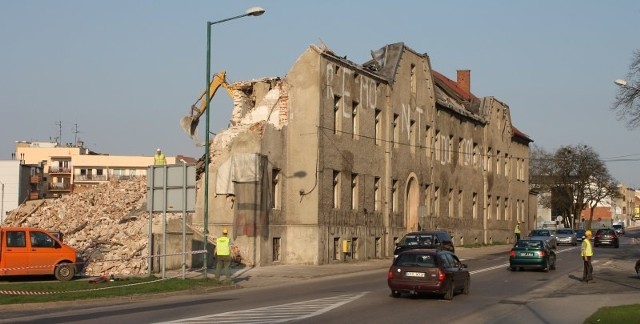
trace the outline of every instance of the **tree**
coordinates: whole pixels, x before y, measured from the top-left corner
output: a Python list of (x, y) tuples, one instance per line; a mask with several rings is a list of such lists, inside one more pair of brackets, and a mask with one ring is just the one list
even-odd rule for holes
[(627, 75), (627, 81), (629, 85), (619, 87), (616, 99), (611, 109), (616, 111), (619, 120), (626, 119), (628, 128), (633, 129), (640, 126), (640, 49), (633, 52), (632, 62), (629, 67), (629, 71)]
[[(598, 203), (608, 198), (612, 199), (617, 197), (617, 187), (606, 166), (597, 153), (590, 147), (586, 145), (579, 145), (575, 146), (564, 146), (558, 149), (555, 153), (551, 154), (535, 146), (531, 151), (530, 178), (531, 188), (540, 192), (549, 192), (548, 199), (540, 199), (544, 207), (551, 208), (556, 215), (562, 215), (565, 226), (574, 227), (583, 210), (588, 207), (593, 210)], [(594, 217), (592, 212), (589, 222)]]

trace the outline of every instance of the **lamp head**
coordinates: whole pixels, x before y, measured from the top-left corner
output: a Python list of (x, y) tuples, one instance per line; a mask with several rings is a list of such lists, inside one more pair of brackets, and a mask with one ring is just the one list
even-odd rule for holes
[(614, 81), (614, 83), (620, 86), (625, 86), (627, 85), (627, 81), (623, 79), (618, 79)]
[(259, 7), (252, 7), (248, 9), (247, 8), (246, 14), (250, 16), (259, 16), (265, 13), (265, 11), (263, 8)]

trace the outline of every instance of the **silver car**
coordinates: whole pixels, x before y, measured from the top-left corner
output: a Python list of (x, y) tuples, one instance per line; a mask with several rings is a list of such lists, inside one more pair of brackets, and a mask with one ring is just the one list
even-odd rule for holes
[(529, 234), (528, 239), (533, 240), (542, 240), (547, 241), (547, 242), (552, 249), (557, 249), (558, 242), (552, 230), (548, 229), (533, 229)]
[(557, 229), (555, 233), (558, 245), (563, 244), (565, 244), (575, 246), (577, 245), (577, 237), (576, 233), (573, 229), (567, 228), (563, 229)]

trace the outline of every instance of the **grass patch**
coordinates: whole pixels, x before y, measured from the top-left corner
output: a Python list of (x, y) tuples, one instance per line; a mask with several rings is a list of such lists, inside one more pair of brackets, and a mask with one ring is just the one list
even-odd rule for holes
[(640, 304), (636, 304), (632, 305), (628, 305), (609, 307), (603, 307), (599, 309), (592, 315), (586, 319), (584, 323), (590, 324), (592, 323), (596, 323), (600, 324), (605, 323), (637, 323), (640, 316)]
[[(214, 287), (223, 286), (220, 282), (211, 278), (197, 278), (184, 280), (180, 278), (162, 279), (155, 277), (132, 277), (97, 283), (92, 283), (87, 280), (76, 280), (65, 282), (52, 281), (34, 282), (6, 283), (0, 284), (0, 305), (31, 303), (41, 303), (57, 301), (66, 301), (114, 297), (131, 296), (182, 291), (196, 291)], [(17, 291), (35, 295), (23, 295), (7, 294), (6, 291)]]

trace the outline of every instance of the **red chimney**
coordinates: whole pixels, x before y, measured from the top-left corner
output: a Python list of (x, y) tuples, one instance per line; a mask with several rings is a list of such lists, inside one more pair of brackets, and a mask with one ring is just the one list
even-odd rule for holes
[(462, 89), (468, 92), (469, 93), (471, 93), (470, 88), (470, 70), (457, 70), (457, 85)]

